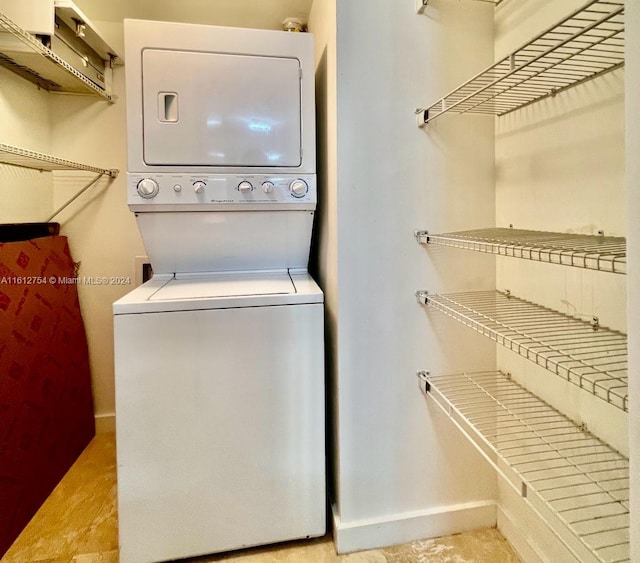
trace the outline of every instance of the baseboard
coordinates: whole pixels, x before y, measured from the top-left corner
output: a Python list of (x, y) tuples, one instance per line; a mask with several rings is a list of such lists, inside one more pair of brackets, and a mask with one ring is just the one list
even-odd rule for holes
[(498, 493), (499, 501), (497, 515), (498, 529), (511, 545), (522, 559), (528, 563), (556, 562), (571, 563), (581, 563), (585, 561), (596, 561), (595, 556), (589, 556), (586, 546), (582, 547), (585, 551), (578, 553), (565, 544), (558, 533), (562, 530), (555, 530), (549, 522), (545, 521), (544, 517), (533, 510), (531, 504), (509, 485), (501, 484)]
[(404, 543), (416, 540), (437, 537), (485, 527), (495, 527), (497, 520), (496, 504), (492, 501), (479, 502), (447, 506), (432, 510), (418, 511), (394, 514), (383, 518), (342, 522), (335, 506), (332, 506), (333, 518), (333, 532), (336, 549), (339, 554), (371, 549)]
[(518, 526), (510, 514), (502, 506), (497, 506), (497, 526), (502, 535), (504, 536), (522, 561), (529, 563), (544, 563), (545, 559), (538, 551), (527, 535), (522, 532), (523, 528)]
[(115, 413), (110, 413), (108, 414), (101, 414), (95, 415), (95, 419), (96, 433), (100, 434), (105, 433), (115, 433)]

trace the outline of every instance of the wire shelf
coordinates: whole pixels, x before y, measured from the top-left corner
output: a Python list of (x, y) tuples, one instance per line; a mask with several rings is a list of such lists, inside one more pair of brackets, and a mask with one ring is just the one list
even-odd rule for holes
[(435, 376), (425, 372), (419, 372), (428, 396), (449, 415), (454, 423), (489, 462), (545, 521), (556, 535), (575, 554), (578, 561), (615, 563), (630, 561), (629, 518), (629, 462), (626, 458), (500, 372), (482, 372)]
[(44, 46), (36, 37), (24, 30), (0, 11), (0, 65), (5, 67), (47, 91), (96, 95), (114, 103), (117, 98), (90, 80), (51, 50)]
[(417, 296), (421, 303), (440, 311), (573, 384), (616, 407), (628, 412), (627, 377), (627, 337), (622, 333), (598, 326), (596, 318), (593, 324), (581, 320), (498, 291), (471, 292), (442, 295), (419, 291)]
[(423, 125), (448, 112), (503, 115), (622, 66), (624, 62), (624, 0), (590, 0), (587, 4), (512, 53), (485, 70), (426, 108), (416, 110), (419, 126)]
[(530, 260), (621, 274), (626, 274), (626, 241), (624, 237), (616, 237), (573, 234), (504, 228), (490, 228), (432, 235), (426, 231), (416, 231), (416, 238), (420, 243), (431, 244)]
[(106, 175), (113, 178), (117, 177), (119, 171), (115, 169), (105, 169), (74, 162), (67, 160), (5, 144), (0, 144), (0, 163), (34, 169), (43, 171), (64, 170), (79, 170), (93, 172), (102, 175)]
[[(416, 13), (420, 14), (424, 13), (426, 8), (429, 4), (431, 0), (416, 0)], [(475, 1), (492, 4), (492, 5), (497, 6), (505, 0), (475, 0)]]

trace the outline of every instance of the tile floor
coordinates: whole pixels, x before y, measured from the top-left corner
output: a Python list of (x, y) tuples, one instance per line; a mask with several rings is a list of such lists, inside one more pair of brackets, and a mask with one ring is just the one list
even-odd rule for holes
[[(2, 563), (60, 563), (64, 562), (87, 563), (114, 563), (118, 562), (116, 490), (115, 438), (113, 434), (99, 434), (89, 445), (2, 559)], [(520, 561), (504, 538), (494, 529), (485, 529), (441, 538), (418, 541), (403, 545), (339, 556), (335, 552), (330, 536), (314, 540), (294, 542), (218, 555), (190, 559), (194, 563), (232, 562), (245, 563), (411, 563), (516, 563)]]

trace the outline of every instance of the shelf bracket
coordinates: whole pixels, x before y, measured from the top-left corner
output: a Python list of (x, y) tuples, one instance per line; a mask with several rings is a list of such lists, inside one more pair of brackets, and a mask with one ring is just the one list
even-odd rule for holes
[(427, 305), (428, 303), (428, 291), (424, 290), (417, 290), (415, 293), (416, 298), (419, 304), (423, 305)]
[(427, 6), (429, 0), (415, 0), (415, 5), (416, 13), (420, 15), (424, 13)]
[(429, 119), (429, 111), (421, 108), (417, 108), (414, 113), (415, 113), (417, 122), (417, 126), (421, 128), (425, 126), (427, 123)]
[(423, 384), (424, 382), (424, 389), (427, 393), (431, 390), (431, 386), (428, 377), (430, 374), (430, 372), (425, 370), (421, 370), (416, 372), (416, 375)]
[(104, 176), (111, 178), (117, 177), (117, 170), (112, 170), (109, 172), (115, 172), (115, 175), (110, 174), (112, 173), (99, 174), (94, 177), (90, 182), (83, 187), (74, 195), (62, 205), (51, 215), (46, 219), (46, 222), (49, 222), (73, 202), (81, 195), (94, 185), (98, 180)]
[(414, 232), (414, 236), (419, 244), (429, 243), (428, 231), (424, 230), (417, 230), (415, 231)]

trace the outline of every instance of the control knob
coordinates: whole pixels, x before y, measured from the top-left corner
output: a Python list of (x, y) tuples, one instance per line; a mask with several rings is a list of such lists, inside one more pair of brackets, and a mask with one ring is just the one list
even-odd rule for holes
[(242, 181), (238, 186), (238, 190), (241, 192), (248, 192), (253, 191), (253, 185), (248, 181)]
[(139, 195), (145, 199), (149, 199), (154, 197), (158, 194), (159, 190), (159, 186), (157, 182), (152, 179), (146, 178), (139, 181), (136, 188)]
[(262, 185), (262, 186), (264, 193), (268, 193), (266, 194), (273, 192), (274, 186), (274, 184), (273, 183), (269, 181), (265, 181)]
[(197, 181), (193, 183), (194, 190), (196, 194), (200, 194), (203, 193), (206, 185), (205, 182), (201, 181)]
[(307, 184), (304, 180), (300, 179), (296, 179), (291, 182), (289, 186), (290, 193), (295, 197), (300, 198), (306, 195), (309, 189)]

